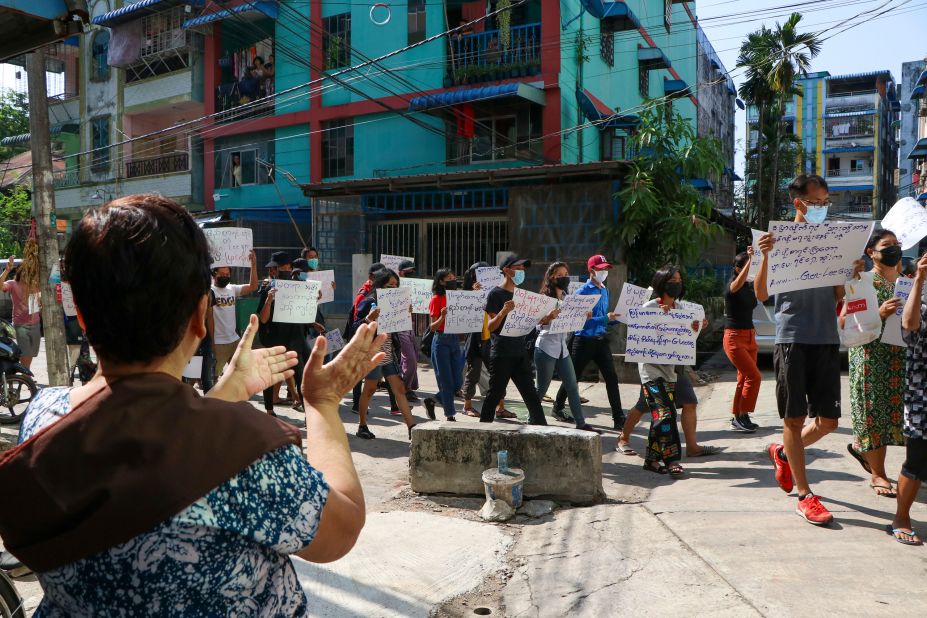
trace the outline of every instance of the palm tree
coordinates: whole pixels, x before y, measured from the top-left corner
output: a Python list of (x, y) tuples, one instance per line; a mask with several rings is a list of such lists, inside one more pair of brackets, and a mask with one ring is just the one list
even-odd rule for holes
[[(763, 150), (764, 129), (769, 108), (773, 104), (775, 97), (767, 78), (769, 59), (769, 51), (772, 46), (772, 32), (764, 26), (749, 35), (741, 47), (737, 61), (737, 67), (746, 69), (746, 79), (739, 89), (740, 97), (755, 107), (758, 113), (756, 154), (757, 162), (752, 194), (753, 200), (752, 208), (753, 216), (752, 224), (764, 228), (761, 222), (761, 213), (765, 211), (761, 204), (765, 195), (762, 190), (765, 157)], [(750, 157), (749, 142), (747, 156)]]

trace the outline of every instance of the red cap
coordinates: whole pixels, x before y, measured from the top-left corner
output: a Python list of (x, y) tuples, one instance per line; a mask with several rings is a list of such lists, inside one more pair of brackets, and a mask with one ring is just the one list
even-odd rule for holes
[(600, 270), (604, 270), (613, 268), (613, 265), (608, 262), (604, 255), (594, 255), (588, 259), (587, 264), (587, 269)]

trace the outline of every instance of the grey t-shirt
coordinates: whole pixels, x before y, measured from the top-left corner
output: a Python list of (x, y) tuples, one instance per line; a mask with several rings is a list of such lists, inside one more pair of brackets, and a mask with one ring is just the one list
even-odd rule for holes
[(839, 345), (839, 338), (834, 287), (824, 287), (780, 293), (775, 296), (776, 335), (776, 344), (798, 343), (802, 344)]

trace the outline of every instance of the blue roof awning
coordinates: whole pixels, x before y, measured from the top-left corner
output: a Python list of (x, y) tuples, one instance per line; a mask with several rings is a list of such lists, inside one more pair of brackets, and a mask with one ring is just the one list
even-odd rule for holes
[(913, 89), (911, 94), (910, 99), (913, 100), (920, 98), (924, 95), (927, 86), (923, 85), (919, 85)]
[(633, 130), (640, 124), (640, 118), (632, 114), (622, 114), (610, 108), (587, 90), (576, 90), (577, 102), (584, 115), (589, 121), (597, 124), (597, 128), (602, 130), (611, 129), (618, 129)]
[(872, 191), (875, 187), (871, 184), (866, 185), (859, 185), (837, 186), (832, 185), (830, 188), (832, 193), (843, 191)]
[(859, 147), (838, 147), (826, 148), (821, 152), (825, 154), (841, 153), (864, 152), (870, 152), (874, 151), (874, 146), (861, 146)]
[(703, 191), (707, 191), (714, 190), (713, 184), (710, 180), (702, 178), (688, 179), (687, 183), (699, 190)]
[(249, 2), (230, 8), (202, 15), (198, 17), (184, 21), (180, 28), (186, 29), (204, 25), (229, 18), (235, 15), (249, 13), (256, 13), (272, 19), (276, 19), (278, 15), (278, 6), (276, 1), (260, 1), (256, 2)]
[(860, 116), (871, 115), (875, 115), (876, 111), (875, 109), (866, 110), (847, 112), (825, 113), (824, 116), (826, 118), (847, 117)]
[(203, 6), (204, 0), (141, 0), (134, 3), (125, 5), (120, 8), (95, 17), (91, 20), (94, 25), (110, 26), (122, 24), (165, 9), (180, 5)]
[(409, 111), (420, 111), (435, 108), (442, 108), (460, 104), (510, 97), (519, 97), (540, 105), (545, 105), (546, 99), (543, 91), (531, 85), (519, 82), (476, 88), (451, 90), (434, 94), (415, 97), (409, 102)]
[(614, 19), (624, 23), (625, 27), (620, 30), (629, 30), (631, 25), (635, 28), (639, 28), (641, 24), (639, 20), (630, 9), (625, 2), (621, 1), (585, 0), (581, 0), (582, 6), (589, 14), (598, 19)]
[(688, 86), (684, 80), (668, 79), (664, 79), (664, 94), (667, 96), (683, 96), (687, 94)]
[(920, 75), (918, 79), (915, 83), (915, 85), (927, 85), (927, 70), (924, 70)]
[(922, 138), (917, 142), (912, 150), (907, 157), (907, 159), (927, 158), (927, 138)]
[(638, 47), (638, 62), (640, 66), (649, 70), (662, 69), (668, 69), (671, 65), (670, 61), (660, 48), (656, 47)]

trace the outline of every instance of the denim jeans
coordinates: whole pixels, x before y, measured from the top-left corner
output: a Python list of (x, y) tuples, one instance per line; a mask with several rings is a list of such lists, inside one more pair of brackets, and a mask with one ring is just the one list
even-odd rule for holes
[(454, 400), (455, 394), (462, 386), (463, 380), (463, 358), (457, 335), (453, 334), (435, 333), (432, 343), (431, 361), (435, 370), (438, 387), (437, 397), (443, 408), (446, 417), (453, 417), (455, 413), (455, 404)]
[(578, 385), (574, 370), (573, 363), (570, 356), (554, 358), (536, 347), (534, 357), (537, 374), (537, 383), (538, 395), (542, 398), (546, 393), (552, 379), (555, 368), (562, 380), (562, 388), (565, 388), (569, 401), (569, 405), (577, 428), (585, 427), (586, 423), (583, 415)]

